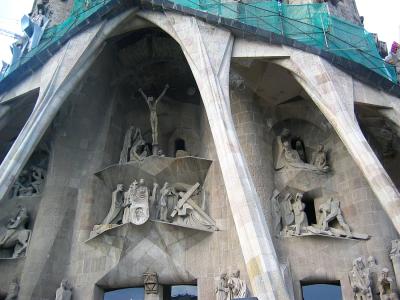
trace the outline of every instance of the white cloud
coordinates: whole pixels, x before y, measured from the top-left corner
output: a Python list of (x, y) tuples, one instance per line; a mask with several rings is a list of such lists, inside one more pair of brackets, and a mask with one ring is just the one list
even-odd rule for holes
[(400, 10), (400, 0), (356, 0), (357, 5), (360, 15), (364, 16), (365, 20), (364, 22), (366, 30), (370, 32), (377, 33), (380, 39), (387, 42), (389, 49), (393, 41), (400, 41), (400, 20), (399, 16)]

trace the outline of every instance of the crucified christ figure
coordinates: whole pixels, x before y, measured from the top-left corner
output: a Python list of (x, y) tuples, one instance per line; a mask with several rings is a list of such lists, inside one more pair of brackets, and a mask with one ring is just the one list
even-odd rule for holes
[(166, 84), (163, 91), (162, 92), (156, 100), (154, 100), (154, 97), (150, 96), (149, 97), (145, 94), (141, 88), (138, 90), (145, 100), (149, 108), (150, 112), (150, 120), (152, 132), (152, 135), (153, 145), (157, 145), (158, 143), (158, 120), (156, 108), (159, 101), (162, 99), (169, 87), (169, 86), (170, 85)]

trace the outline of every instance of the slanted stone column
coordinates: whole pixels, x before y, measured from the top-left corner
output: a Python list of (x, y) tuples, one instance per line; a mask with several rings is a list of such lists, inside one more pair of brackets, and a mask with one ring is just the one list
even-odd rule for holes
[(122, 21), (128, 16), (132, 14), (135, 10), (130, 10), (108, 22), (104, 22), (93, 27), (73, 38), (37, 72), (41, 72), (41, 77), (40, 94), (33, 111), (19, 135), (0, 166), (0, 201), (3, 200), (49, 126), (64, 102), (75, 86), (83, 77), (96, 58), (101, 51), (108, 34)]
[(231, 33), (204, 23), (194, 18), (172, 13), (160, 14), (152, 12), (144, 12), (139, 15), (159, 26), (168, 33), (179, 43), (190, 66), (202, 97), (209, 122), (223, 176), (231, 209), (251, 284), (253, 294), (262, 300), (289, 299), (280, 270), (279, 264), (266, 221), (262, 211), (260, 200), (257, 193), (237, 136), (230, 109), (229, 90), (229, 78), (230, 62), (233, 40)]
[(321, 58), (314, 55), (298, 51), (293, 51), (291, 59), (281, 60), (279, 64), (292, 71), (295, 77), (312, 99), (331, 124), (343, 142), (352, 157), (364, 175), (379, 201), (393, 223), (396, 229), (400, 234), (400, 194), (368, 143), (363, 134), (358, 124), (354, 115), (354, 87), (352, 77), (329, 64)]

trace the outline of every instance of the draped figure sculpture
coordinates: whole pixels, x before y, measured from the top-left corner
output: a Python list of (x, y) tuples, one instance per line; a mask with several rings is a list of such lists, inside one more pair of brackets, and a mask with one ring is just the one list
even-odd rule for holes
[(116, 190), (112, 192), (112, 197), (111, 206), (109, 211), (107, 215), (101, 224), (118, 224), (122, 219), (122, 210), (124, 207), (124, 193), (123, 195), (124, 188), (122, 184), (118, 184)]

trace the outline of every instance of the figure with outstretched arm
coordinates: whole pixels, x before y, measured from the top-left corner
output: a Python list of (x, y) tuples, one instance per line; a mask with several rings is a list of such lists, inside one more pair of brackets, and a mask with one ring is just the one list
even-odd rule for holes
[(169, 87), (169, 86), (170, 85), (166, 84), (163, 91), (162, 92), (156, 100), (154, 100), (154, 97), (146, 95), (140, 87), (139, 92), (145, 100), (149, 108), (150, 112), (150, 120), (152, 132), (152, 135), (153, 145), (157, 145), (158, 143), (158, 124), (157, 109), (157, 105), (159, 101), (163, 98)]

